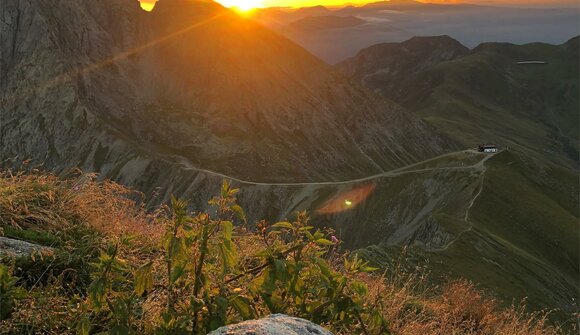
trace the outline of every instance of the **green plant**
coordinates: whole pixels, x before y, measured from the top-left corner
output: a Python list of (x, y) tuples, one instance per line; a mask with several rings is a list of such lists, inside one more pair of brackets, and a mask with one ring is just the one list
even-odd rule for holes
[(15, 306), (17, 300), (23, 298), (25, 295), (25, 291), (18, 287), (16, 285), (18, 279), (12, 275), (8, 266), (0, 264), (0, 321), (8, 318), (14, 310)]
[[(88, 289), (88, 299), (81, 303), (80, 313), (76, 329), (79, 334), (89, 334), (91, 327), (91, 319), (98, 322), (93, 322), (97, 328), (103, 327), (110, 334), (135, 334), (135, 329), (133, 322), (137, 293), (147, 284), (142, 277), (137, 276), (137, 280), (135, 280), (129, 265), (118, 257), (119, 248), (118, 244), (110, 244), (101, 254), (96, 263), (92, 264), (94, 271), (92, 275), (93, 280)], [(123, 243), (131, 243), (125, 239)], [(133, 285), (135, 281), (138, 285)]]
[[(189, 216), (186, 201), (171, 199), (172, 216), (165, 221), (165, 231), (162, 241), (162, 254), (152, 253), (139, 268), (131, 270), (118, 259), (118, 248), (109, 247), (101, 256), (95, 266), (93, 281), (89, 288), (89, 304), (84, 305), (78, 324), (79, 332), (85, 334), (95, 320), (108, 324), (109, 333), (119, 330), (129, 333), (135, 330), (130, 324), (134, 306), (143, 303), (148, 292), (156, 292), (165, 298), (165, 306), (155, 330), (158, 334), (204, 333), (230, 323), (274, 313), (286, 313), (330, 325), (337, 330), (379, 334), (387, 333), (386, 322), (375, 308), (365, 304), (366, 285), (355, 278), (358, 274), (375, 270), (360, 259), (345, 257), (340, 265), (344, 273), (333, 270), (333, 263), (337, 263), (336, 244), (329, 239), (330, 231), (323, 232), (309, 225), (307, 213), (299, 213), (294, 222), (280, 222), (270, 226), (261, 221), (256, 234), (246, 232), (241, 228), (235, 229), (234, 220), (245, 223), (245, 213), (236, 203), (237, 189), (232, 188), (228, 182), (224, 182), (219, 196), (209, 201), (214, 210)], [(240, 257), (238, 247), (239, 243), (252, 243), (254, 252)]]
[(262, 298), (270, 313), (286, 313), (309, 319), (320, 324), (332, 324), (337, 331), (354, 331), (366, 334), (374, 333), (387, 334), (387, 324), (373, 306), (366, 306), (364, 298), (367, 292), (366, 285), (355, 278), (359, 273), (375, 271), (367, 263), (355, 257), (344, 257), (341, 272), (335, 271), (329, 261), (337, 261), (331, 257), (335, 249), (335, 243), (326, 238), (331, 232), (324, 233), (309, 225), (308, 215), (304, 212), (298, 214), (294, 222), (280, 222), (273, 225), (268, 229), (262, 225), (262, 238), (265, 248), (257, 253), (264, 260), (263, 271), (250, 270), (250, 273), (255, 273), (252, 279), (251, 291)]

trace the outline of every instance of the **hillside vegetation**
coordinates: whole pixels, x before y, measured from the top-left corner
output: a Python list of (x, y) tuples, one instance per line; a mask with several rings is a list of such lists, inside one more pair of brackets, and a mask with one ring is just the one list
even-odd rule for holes
[(41, 173), (19, 174), (5, 172), (0, 175), (0, 226), (5, 237), (33, 242), (50, 248), (47, 252), (15, 259), (3, 254), (0, 266), (0, 332), (6, 334), (97, 334), (150, 334), (204, 333), (222, 325), (281, 312), (312, 320), (339, 334), (563, 334), (562, 330), (547, 325), (545, 314), (526, 314), (522, 307), (502, 308), (467, 281), (455, 281), (437, 287), (426, 285), (425, 273), (417, 267), (408, 271), (396, 265), (380, 273), (353, 254), (341, 251), (341, 242), (329, 231), (312, 228), (307, 213), (298, 213), (293, 220), (275, 223), (259, 222), (250, 230), (243, 211), (236, 203), (237, 191), (224, 182), (220, 194), (209, 201), (213, 209), (207, 213), (189, 213), (185, 201), (173, 199), (171, 206), (148, 211), (132, 199), (139, 199), (139, 194), (111, 182), (96, 182), (93, 175), (76, 174), (64, 179)]
[[(338, 65), (341, 70), (383, 95), (414, 111), (441, 131), (466, 146), (471, 147), (481, 143), (494, 143), (508, 149), (487, 162), (486, 173), (481, 175), (479, 197), (470, 205), (469, 216), (457, 217), (453, 208), (437, 208), (431, 214), (431, 222), (447, 230), (468, 226), (454, 242), (438, 250), (430, 250), (416, 244), (412, 246), (417, 258), (427, 261), (434, 273), (468, 278), (489, 289), (508, 302), (525, 298), (534, 309), (556, 309), (553, 318), (563, 320), (574, 318), (578, 310), (579, 287), (578, 228), (578, 157), (579, 55), (578, 36), (560, 45), (537, 43), (522, 45), (503, 43), (485, 43), (470, 51), (448, 36), (414, 38), (406, 42), (378, 44), (363, 50), (355, 57)], [(388, 262), (393, 252), (397, 252), (397, 246), (383, 244), (368, 249), (368, 255), (379, 264)], [(545, 62), (541, 64), (520, 64), (531, 60)]]

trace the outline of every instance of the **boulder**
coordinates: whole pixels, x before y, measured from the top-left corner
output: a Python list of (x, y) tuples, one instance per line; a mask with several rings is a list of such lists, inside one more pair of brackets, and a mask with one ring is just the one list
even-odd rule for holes
[(247, 321), (240, 323), (219, 328), (207, 335), (296, 335), (333, 335), (332, 333), (318, 325), (306, 320), (281, 314), (274, 314), (262, 319)]
[(37, 255), (53, 255), (53, 249), (51, 248), (35, 244), (19, 240), (4, 237), (0, 237), (0, 260), (7, 257), (10, 258), (14, 257), (15, 258), (25, 257)]

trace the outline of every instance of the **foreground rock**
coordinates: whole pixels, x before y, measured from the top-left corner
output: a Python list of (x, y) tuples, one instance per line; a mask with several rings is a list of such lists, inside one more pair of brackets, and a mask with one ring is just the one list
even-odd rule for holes
[(4, 258), (11, 258), (13, 257), (18, 258), (37, 255), (49, 255), (53, 254), (53, 249), (35, 244), (19, 240), (12, 239), (4, 237), (0, 237), (0, 261)]
[(242, 335), (246, 334), (259, 335), (332, 335), (332, 333), (317, 325), (309, 321), (281, 314), (275, 314), (262, 319), (248, 321), (233, 325), (222, 327), (208, 334), (209, 335)]

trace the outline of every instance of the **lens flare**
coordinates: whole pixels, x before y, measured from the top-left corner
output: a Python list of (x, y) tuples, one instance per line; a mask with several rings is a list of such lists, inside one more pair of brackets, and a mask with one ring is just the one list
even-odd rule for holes
[(326, 215), (334, 214), (350, 210), (355, 208), (368, 198), (373, 193), (376, 188), (376, 183), (370, 183), (345, 191), (341, 192), (324, 203), (316, 212), (317, 214)]

